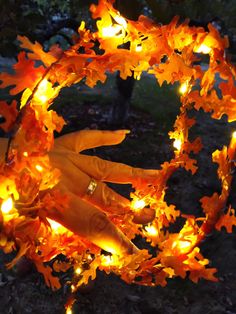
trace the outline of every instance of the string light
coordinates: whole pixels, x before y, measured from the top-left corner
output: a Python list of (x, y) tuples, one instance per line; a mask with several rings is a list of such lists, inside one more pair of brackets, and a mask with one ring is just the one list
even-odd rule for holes
[(67, 230), (66, 228), (59, 223), (49, 218), (47, 218), (48, 221), (54, 233), (58, 234), (62, 234), (66, 232)]
[(136, 46), (135, 49), (136, 52), (141, 52), (143, 49), (141, 44), (140, 44)]
[(135, 211), (138, 211), (142, 209), (146, 206), (146, 201), (145, 203), (144, 199), (136, 199), (138, 200), (133, 200), (131, 204), (131, 208)]
[(173, 143), (173, 147), (176, 148), (179, 152), (181, 149), (182, 145), (182, 141), (179, 139), (175, 139), (175, 141)]
[(199, 53), (208, 54), (210, 53), (212, 49), (208, 46), (206, 44), (202, 43), (195, 51), (194, 49), (194, 52)]
[(38, 170), (40, 172), (44, 171), (43, 170), (43, 167), (42, 166), (37, 164), (35, 167), (37, 171)]
[(144, 228), (146, 232), (147, 232), (149, 236), (157, 236), (158, 234), (158, 230), (152, 225), (148, 225), (150, 226), (147, 226)]
[(188, 92), (189, 88), (189, 82), (187, 81), (183, 83), (182, 83), (179, 88), (179, 93), (182, 95), (186, 94)]
[(114, 20), (125, 29), (127, 28), (127, 22), (122, 16), (118, 15), (116, 15), (115, 17), (114, 15)]
[(72, 309), (69, 307), (67, 307), (66, 312), (66, 314), (73, 314)]
[(82, 272), (82, 268), (78, 266), (77, 268), (76, 266), (75, 273), (76, 275), (80, 275)]
[(1, 206), (1, 210), (3, 214), (7, 214), (10, 213), (10, 212), (13, 208), (13, 201), (11, 197), (10, 196), (7, 200), (3, 201), (2, 205)]
[(102, 28), (101, 33), (102, 37), (105, 38), (115, 37), (115, 36), (119, 35), (120, 32), (122, 32), (122, 26), (118, 25), (113, 25), (106, 27)]

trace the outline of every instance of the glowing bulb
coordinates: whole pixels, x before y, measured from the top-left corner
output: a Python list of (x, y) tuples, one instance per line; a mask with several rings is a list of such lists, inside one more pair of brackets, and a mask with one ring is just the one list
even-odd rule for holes
[(47, 79), (43, 79), (38, 86), (38, 87), (34, 95), (34, 99), (41, 103), (46, 103), (51, 96), (48, 95), (52, 92), (52, 85)]
[(72, 310), (69, 306), (66, 310), (66, 314), (73, 314)]
[(118, 256), (116, 255), (101, 255), (101, 265), (104, 266), (108, 266), (117, 265), (119, 262)]
[(149, 236), (157, 236), (158, 234), (158, 230), (152, 225), (148, 225), (150, 226), (146, 226), (145, 229)]
[(106, 27), (102, 28), (101, 33), (102, 37), (106, 38), (113, 37), (117, 35), (122, 31), (122, 27), (119, 25), (113, 25)]
[(28, 152), (23, 152), (23, 156), (26, 157), (28, 157)]
[(76, 266), (75, 273), (76, 275), (80, 275), (82, 272), (82, 268), (78, 266), (77, 268)]
[(180, 139), (175, 139), (175, 141), (173, 143), (173, 147), (177, 149), (179, 152), (181, 150), (182, 142)]
[(108, 255), (103, 255), (102, 258), (102, 265), (104, 266), (108, 266), (112, 264), (112, 256)]
[(8, 214), (13, 208), (13, 201), (11, 197), (10, 196), (7, 200), (3, 201), (2, 205), (1, 206), (1, 210), (3, 214)]
[(236, 150), (236, 132), (235, 130), (232, 134), (230, 143), (228, 149), (228, 155), (230, 160), (235, 160)]
[(141, 46), (140, 44), (136, 46), (135, 51), (137, 52), (141, 52), (142, 50), (142, 44)]
[(47, 102), (47, 97), (44, 95), (42, 95), (37, 98), (43, 103)]
[(51, 219), (47, 218), (48, 221), (54, 233), (58, 234), (62, 234), (66, 232), (67, 230), (66, 228), (59, 223)]
[(173, 243), (172, 248), (176, 248), (179, 252), (183, 254), (188, 253), (192, 245), (192, 242), (184, 240), (178, 240)]
[(43, 167), (42, 166), (37, 164), (35, 167), (37, 171), (38, 170), (40, 172), (44, 171), (43, 170)]
[[(71, 289), (72, 293), (75, 292), (76, 288), (74, 285), (71, 285)], [(72, 312), (73, 311), (69, 312), (72, 313)], [(70, 308), (70, 310), (71, 310), (71, 309)]]
[(116, 15), (114, 18), (115, 21), (124, 28), (127, 28), (127, 22), (126, 21), (122, 16)]
[(189, 248), (191, 245), (192, 244), (188, 241), (178, 241), (178, 245), (181, 251), (182, 250)]
[(144, 208), (146, 205), (145, 201), (142, 199), (138, 199), (134, 201), (131, 203), (131, 206), (134, 211), (138, 211)]
[(189, 88), (189, 85), (187, 80), (186, 82), (185, 82), (181, 84), (179, 89), (179, 93), (183, 95), (186, 94)]
[(208, 46), (205, 44), (203, 43), (194, 51), (198, 53), (208, 54), (210, 53), (212, 49)]

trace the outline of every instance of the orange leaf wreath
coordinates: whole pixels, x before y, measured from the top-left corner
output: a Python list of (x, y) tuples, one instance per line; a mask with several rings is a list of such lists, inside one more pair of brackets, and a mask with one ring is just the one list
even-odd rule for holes
[[(205, 216), (201, 218), (183, 215), (172, 205), (168, 205), (164, 200), (168, 180), (175, 171), (181, 167), (194, 174), (197, 170), (197, 162), (192, 156), (200, 151), (202, 146), (200, 137), (190, 142), (188, 136), (189, 130), (196, 121), (188, 116), (188, 111), (194, 108), (210, 112), (213, 118), (220, 119), (225, 113), (228, 117), (228, 121), (236, 121), (236, 89), (235, 84), (236, 68), (227, 61), (224, 52), (228, 45), (228, 38), (222, 38), (216, 29), (209, 23), (207, 31), (200, 27), (189, 27), (188, 22), (180, 23), (176, 17), (169, 25), (157, 25), (143, 15), (136, 21), (125, 19), (112, 5), (114, 0), (100, 0), (98, 5), (91, 5), (93, 19), (98, 19), (96, 32), (87, 31), (84, 21), (78, 29), (79, 36), (71, 47), (65, 51), (54, 46), (47, 53), (39, 43), (31, 43), (26, 37), (18, 36), (22, 49), (28, 50), (20, 52), (13, 74), (0, 73), (1, 88), (11, 86), (10, 94), (14, 95), (23, 91), (18, 113), (15, 100), (9, 105), (4, 102), (0, 102), (0, 113), (5, 119), (5, 123), (0, 126), (5, 130), (11, 132), (6, 159), (0, 163), (0, 248), (7, 253), (17, 249), (17, 255), (8, 266), (12, 267), (23, 254), (33, 260), (39, 272), (43, 273), (46, 284), (56, 289), (60, 287), (60, 282), (52, 273), (74, 268), (75, 274), (71, 282), (72, 292), (76, 291), (79, 286), (95, 278), (97, 269), (115, 273), (128, 283), (134, 283), (146, 285), (166, 285), (166, 279), (178, 276), (184, 278), (188, 275), (191, 280), (196, 282), (201, 278), (216, 281), (215, 268), (206, 268), (209, 262), (200, 253), (199, 244), (212, 229), (225, 227), (228, 232), (232, 232), (232, 228), (236, 223), (235, 211), (228, 203), (235, 157), (236, 140), (232, 139), (230, 146), (213, 153), (213, 161), (218, 164), (218, 175), (222, 183), (222, 192), (201, 198), (201, 203)], [(143, 72), (154, 74), (159, 84), (180, 82), (185, 85), (181, 97), (181, 108), (169, 137), (174, 140), (175, 157), (161, 165), (154, 185), (148, 185), (140, 180), (131, 196), (134, 203), (141, 200), (156, 212), (156, 216), (152, 223), (146, 226), (133, 224), (130, 214), (114, 217), (111, 212), (108, 216), (130, 240), (139, 234), (157, 249), (154, 257), (146, 250), (141, 250), (136, 254), (122, 258), (102, 254), (101, 249), (85, 239), (76, 235), (60, 225), (56, 226), (43, 215), (43, 208), (67, 206), (67, 195), (49, 191), (60, 179), (58, 172), (50, 166), (47, 154), (53, 146), (54, 130), (60, 131), (66, 122), (49, 108), (63, 87), (78, 83), (83, 80), (90, 87), (95, 86), (98, 81), (105, 82), (107, 74), (118, 71), (123, 80), (132, 75), (138, 80)], [(180, 216), (185, 219), (185, 223), (179, 233), (170, 233), (166, 230)], [(208, 69), (204, 70), (196, 63), (204, 53), (209, 55)], [(61, 253), (67, 257), (65, 262), (54, 262), (52, 267), (43, 263), (50, 261)], [(220, 93), (216, 90), (215, 81), (216, 73), (224, 80), (218, 87)], [(40, 190), (49, 190), (40, 200), (37, 196)], [(43, 164), (44, 171), (36, 171), (35, 166)], [(130, 42), (130, 49), (123, 49), (122, 44)], [(41, 61), (42, 65), (35, 67), (35, 61)], [(95, 47), (96, 40), (99, 44), (99, 53)], [(11, 211), (3, 211), (8, 204)], [(67, 309), (74, 303), (70, 300)], [(16, 142), (19, 149), (14, 149)]]

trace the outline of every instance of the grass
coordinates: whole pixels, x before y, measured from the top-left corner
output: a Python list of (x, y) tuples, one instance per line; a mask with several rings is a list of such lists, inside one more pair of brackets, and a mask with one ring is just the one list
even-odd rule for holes
[(153, 76), (146, 76), (136, 83), (135, 86), (132, 101), (132, 105), (145, 111), (150, 113), (161, 127), (161, 129), (170, 129), (174, 122), (179, 110), (180, 103), (177, 91), (177, 85), (172, 86), (164, 83), (161, 88)]

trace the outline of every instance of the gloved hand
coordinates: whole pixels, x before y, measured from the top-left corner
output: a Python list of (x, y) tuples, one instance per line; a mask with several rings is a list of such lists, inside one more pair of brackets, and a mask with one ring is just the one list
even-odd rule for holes
[[(120, 214), (124, 214), (130, 211), (130, 201), (109, 188), (104, 182), (125, 183), (135, 184), (135, 182), (141, 178), (150, 183), (154, 180), (157, 172), (154, 170), (145, 170), (138, 168), (134, 168), (124, 164), (111, 162), (96, 157), (79, 154), (83, 150), (106, 145), (114, 145), (122, 142), (129, 131), (125, 130), (113, 131), (83, 130), (83, 131), (67, 134), (55, 140), (54, 148), (49, 154), (50, 161), (53, 167), (58, 168), (61, 172), (60, 182), (54, 188), (69, 196), (69, 208), (51, 210), (46, 213), (47, 216), (63, 225), (75, 233), (86, 238), (106, 251), (120, 255), (131, 254), (137, 250), (133, 243), (110, 221), (105, 213), (110, 212)], [(148, 208), (144, 209), (134, 215), (134, 222), (139, 223), (146, 223), (152, 221), (155, 215), (154, 211)], [(6, 142), (2, 138), (1, 140), (5, 145), (1, 145), (1, 150), (3, 155)]]

